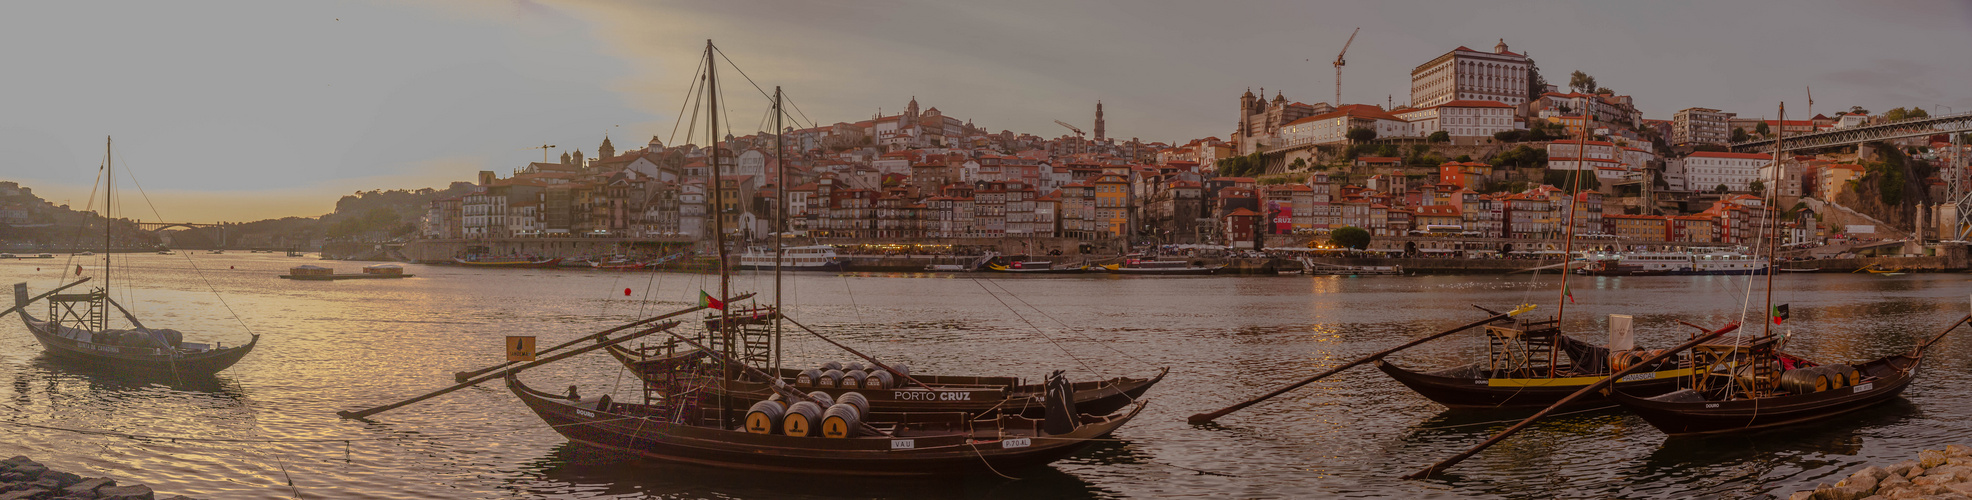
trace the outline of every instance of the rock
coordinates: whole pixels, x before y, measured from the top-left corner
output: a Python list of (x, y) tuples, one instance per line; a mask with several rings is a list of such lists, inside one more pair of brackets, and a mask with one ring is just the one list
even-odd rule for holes
[(54, 480), (58, 482), (58, 486), (52, 489), (60, 490), (83, 480), (79, 475), (61, 471), (49, 471), (41, 476), (41, 480)]
[(0, 500), (41, 500), (49, 498), (53, 492), (49, 490), (33, 488), (8, 492), (0, 495)]
[(1972, 483), (1964, 482), (1960, 482), (1946, 485), (1946, 488), (1956, 494), (1972, 496)]
[(15, 456), (0, 462), (0, 467), (11, 468), (26, 465), (42, 465), (24, 456)]
[(1937, 484), (1948, 481), (1948, 479), (1943, 477), (1932, 475), (1926, 475), (1911, 479), (1912, 483), (1917, 486), (1928, 486)]
[(1911, 479), (1923, 475), (1925, 471), (1925, 468), (1920, 466), (1913, 466), (1905, 474), (1906, 479)]
[(93, 494), (100, 488), (112, 486), (116, 484), (114, 480), (106, 478), (92, 478), (85, 479), (68, 487), (63, 490), (65, 494), (88, 493)]
[(99, 500), (154, 500), (154, 493), (149, 487), (142, 485), (131, 485), (129, 486), (107, 486), (96, 490)]
[(1879, 492), (1886, 491), (1892, 489), (1912, 485), (1910, 481), (1899, 475), (1891, 474), (1878, 483)]
[(1945, 447), (1944, 452), (1948, 457), (1972, 457), (1972, 448), (1954, 444)]
[(37, 479), (43, 474), (48, 472), (48, 468), (39, 464), (27, 464), (25, 465), (18, 465), (12, 468), (12, 474), (20, 474), (26, 478), (23, 480), (31, 481)]
[(44, 478), (28, 483), (30, 487), (35, 488), (46, 489), (52, 491), (58, 491), (64, 486), (57, 480), (53, 478)]
[(1898, 463), (1886, 468), (1886, 471), (1893, 475), (1897, 475), (1901, 476), (1907, 474), (1911, 468), (1917, 467), (1917, 462), (1913, 460), (1907, 460)]
[(1851, 475), (1850, 478), (1853, 479), (1859, 476), (1864, 476), (1869, 477), (1872, 483), (1880, 481), (1889, 475), (1889, 472), (1880, 467), (1870, 466)]
[(1904, 500), (1922, 497), (1924, 494), (1915, 487), (1901, 487), (1893, 490), (1887, 493), (1880, 493), (1884, 496), (1886, 496), (1892, 500)]
[(1813, 500), (1815, 493), (1814, 491), (1800, 491), (1792, 494), (1788, 498), (1788, 500)]
[(1919, 466), (1928, 469), (1944, 465), (1947, 457), (1943, 452), (1936, 450), (1922, 450), (1919, 456)]
[(1870, 475), (1868, 469), (1857, 473), (1848, 478), (1837, 483), (1836, 487), (1848, 490), (1859, 490), (1857, 495), (1847, 496), (1843, 500), (1853, 500), (1867, 495), (1877, 487), (1877, 481)]

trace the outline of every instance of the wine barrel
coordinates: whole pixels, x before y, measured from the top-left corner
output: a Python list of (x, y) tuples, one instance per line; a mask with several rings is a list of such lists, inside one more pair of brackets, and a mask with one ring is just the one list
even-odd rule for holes
[(840, 370), (844, 367), (839, 361), (825, 361), (819, 367), (819, 369), (824, 371), (831, 370)]
[(828, 408), (821, 419), (821, 436), (827, 438), (847, 438), (856, 436), (861, 426), (861, 413), (854, 405), (840, 403)]
[(819, 407), (824, 408), (835, 405), (836, 401), (835, 398), (824, 392), (820, 391), (815, 391), (807, 394), (807, 396), (815, 400)]
[(839, 384), (842, 379), (844, 373), (839, 370), (832, 369), (823, 371), (816, 383), (816, 387), (831, 388), (839, 387)]
[(910, 375), (910, 366), (906, 363), (895, 363), (889, 365), (891, 369), (902, 375)]
[(867, 414), (870, 410), (870, 404), (867, 398), (859, 393), (855, 392), (842, 393), (836, 400), (837, 404), (849, 404), (857, 407), (860, 414)]
[(863, 388), (863, 382), (868, 376), (866, 372), (858, 369), (846, 371), (841, 379), (838, 387), (846, 389), (858, 389)]
[(1781, 389), (1794, 394), (1810, 394), (1825, 391), (1831, 388), (1831, 375), (1822, 367), (1805, 367), (1786, 371), (1781, 375), (1779, 385)]
[(1836, 364), (1834, 365), (1824, 365), (1830, 372), (1830, 376), (1833, 388), (1849, 387), (1855, 385), (1860, 382), (1860, 373), (1852, 365), (1844, 364)]
[(776, 401), (760, 401), (751, 406), (745, 417), (745, 428), (747, 432), (758, 434), (772, 434), (781, 428), (786, 409)]
[(871, 372), (865, 380), (863, 386), (866, 389), (888, 389), (894, 386), (894, 378), (889, 371), (878, 370)]
[(866, 367), (863, 363), (857, 361), (853, 361), (846, 364), (843, 369), (845, 372), (859, 370), (866, 370), (870, 367)]
[(816, 385), (820, 379), (823, 372), (818, 369), (808, 369), (799, 373), (795, 378), (794, 385), (798, 387), (811, 387)]
[(783, 434), (793, 437), (806, 437), (816, 432), (815, 426), (819, 424), (823, 413), (822, 407), (812, 402), (804, 401), (788, 406), (782, 420), (782, 426)]

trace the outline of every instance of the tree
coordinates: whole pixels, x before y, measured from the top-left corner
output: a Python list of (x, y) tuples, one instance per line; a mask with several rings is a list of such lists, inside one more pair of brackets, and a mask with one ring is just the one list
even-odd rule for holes
[(1305, 158), (1296, 158), (1289, 166), (1291, 170), (1299, 170), (1307, 166), (1307, 162)]
[(1447, 131), (1440, 130), (1429, 135), (1427, 139), (1428, 142), (1437, 143), (1450, 142), (1451, 139)]
[(1578, 70), (1571, 73), (1569, 83), (1569, 87), (1574, 90), (1585, 93), (1591, 93), (1598, 88), (1595, 78), (1581, 71)]
[(1883, 114), (1883, 118), (1888, 121), (1893, 121), (1905, 119), (1909, 111), (1902, 107), (1898, 107), (1888, 111)]
[(1906, 118), (1910, 119), (1923, 118), (1928, 118), (1928, 112), (1921, 108), (1913, 108), (1906, 113)]
[(1592, 93), (1599, 95), (1614, 95), (1614, 91), (1606, 87), (1599, 87)]
[(1760, 180), (1751, 180), (1751, 182), (1747, 185), (1750, 192), (1763, 194), (1765, 192), (1766, 188), (1765, 184)]
[(1334, 244), (1347, 248), (1360, 250), (1368, 247), (1371, 240), (1371, 234), (1366, 230), (1352, 226), (1346, 226), (1333, 230), (1330, 234), (1330, 239)]
[(1526, 131), (1518, 130), (1505, 130), (1494, 134), (1495, 139), (1499, 141), (1508, 143), (1517, 142), (1526, 134)]
[(1870, 111), (1860, 106), (1852, 106), (1847, 114), (1853, 114), (1868, 115)]
[(1371, 141), (1375, 139), (1377, 135), (1374, 129), (1358, 127), (1356, 128), (1351, 128), (1346, 134), (1347, 139), (1354, 143), (1361, 143)]
[(1377, 156), (1390, 157), (1395, 157), (1399, 156), (1399, 151), (1396, 145), (1390, 144), (1386, 144), (1378, 147), (1377, 152)]
[(1770, 127), (1764, 120), (1756, 125), (1754, 132), (1764, 137), (1769, 137), (1773, 134)]
[(1733, 142), (1742, 142), (1751, 140), (1751, 136), (1741, 127), (1735, 127), (1732, 132), (1730, 140)]
[(1718, 194), (1725, 194), (1730, 192), (1729, 187), (1724, 183), (1718, 185), (1715, 189)]
[(1473, 160), (1470, 155), (1464, 155), (1462, 154), (1453, 160), (1462, 163), (1467, 162), (1472, 162)]

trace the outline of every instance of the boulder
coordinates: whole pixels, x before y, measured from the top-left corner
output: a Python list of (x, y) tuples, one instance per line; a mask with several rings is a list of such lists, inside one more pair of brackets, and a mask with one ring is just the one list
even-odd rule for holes
[(1919, 466), (1928, 469), (1940, 466), (1946, 463), (1946, 456), (1942, 451), (1926, 449), (1920, 452), (1919, 459)]
[(1860, 494), (1847, 498), (1854, 499), (1867, 495), (1876, 488), (1878, 481), (1865, 470), (1857, 473), (1837, 483), (1836, 487), (1851, 489), (1860, 489)]
[(114, 480), (107, 478), (89, 478), (78, 482), (64, 489), (63, 492), (71, 495), (79, 493), (85, 493), (94, 494), (98, 489), (116, 484)]
[(1947, 489), (1956, 494), (1972, 496), (1972, 482), (1960, 482), (1946, 485)]
[(1954, 444), (1945, 447), (1944, 452), (1948, 457), (1972, 457), (1972, 448)]
[(0, 462), (0, 468), (11, 468), (23, 465), (42, 465), (24, 456), (15, 456)]
[(1893, 474), (1886, 477), (1878, 483), (1878, 487), (1879, 491), (1884, 491), (1895, 488), (1907, 486), (1913, 484), (1908, 480), (1901, 476)]
[(16, 490), (0, 494), (0, 500), (43, 500), (49, 498), (53, 492), (49, 490), (33, 488)]
[(1911, 468), (1917, 467), (1917, 462), (1913, 460), (1907, 460), (1885, 468), (1886, 471), (1892, 475), (1897, 475), (1901, 476), (1907, 474)]
[(1788, 497), (1788, 500), (1813, 500), (1816, 491), (1800, 491), (1794, 493)]
[(1913, 479), (1922, 475), (1926, 472), (1926, 468), (1919, 466), (1914, 466), (1904, 474), (1907, 479)]
[(1889, 475), (1888, 471), (1880, 467), (1875, 466), (1870, 466), (1849, 476), (1852, 480), (1858, 477), (1868, 477), (1872, 483), (1880, 481)]
[(149, 487), (142, 485), (131, 485), (129, 486), (107, 486), (97, 490), (98, 499), (103, 500), (154, 500), (154, 493)]

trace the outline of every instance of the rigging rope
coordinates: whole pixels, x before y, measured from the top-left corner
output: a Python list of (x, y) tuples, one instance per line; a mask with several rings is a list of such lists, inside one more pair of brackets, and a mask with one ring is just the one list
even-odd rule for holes
[(1057, 341), (1046, 334), (1023, 315), (1000, 298), (976, 278), (970, 279), (997, 301), (1013, 313), (1016, 317), (1029, 326), (1042, 338), (1053, 344), (1056, 348), (1091, 372), (1101, 377), (1108, 378), (1107, 374), (1095, 368), (1062, 345)]

